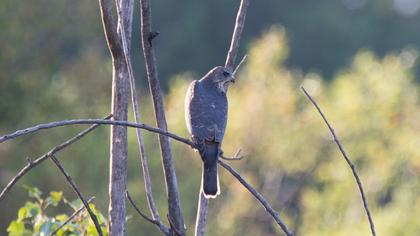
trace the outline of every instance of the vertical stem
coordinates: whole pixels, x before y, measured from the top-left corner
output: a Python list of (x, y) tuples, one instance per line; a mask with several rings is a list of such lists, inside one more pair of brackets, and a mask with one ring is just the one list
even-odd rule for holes
[[(149, 85), (152, 97), (157, 126), (163, 130), (167, 130), (167, 126), (164, 109), (163, 98), (158, 77), (155, 53), (152, 46), (151, 17), (151, 4), (150, 0), (140, 0), (141, 14), (141, 32), (143, 53), (144, 55)], [(185, 235), (184, 223), (182, 211), (180, 205), (179, 195), (176, 175), (172, 159), (172, 155), (168, 137), (159, 134), (159, 139), (162, 161), (166, 183), (166, 187), (168, 200), (168, 216), (179, 234)]]
[[(125, 218), (126, 214), (125, 197), (127, 170), (127, 128), (122, 126), (111, 126), (110, 154), (109, 199), (109, 235), (124, 235), (125, 231)], [(120, 59), (114, 59), (113, 62), (112, 98), (112, 113), (114, 116), (114, 120), (127, 120), (129, 84), (126, 67), (124, 61)]]
[(198, 205), (196, 222), (195, 235), (196, 236), (204, 236), (205, 234), (205, 230), (207, 222), (208, 206), (208, 201), (209, 201), (204, 195), (202, 191), (200, 191), (200, 193)]

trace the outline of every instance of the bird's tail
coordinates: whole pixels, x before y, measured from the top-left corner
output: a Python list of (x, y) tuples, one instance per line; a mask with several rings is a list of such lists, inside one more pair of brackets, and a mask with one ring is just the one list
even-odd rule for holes
[(202, 188), (205, 198), (216, 198), (220, 193), (219, 179), (217, 169), (217, 163), (219, 152), (219, 143), (210, 143), (212, 144), (207, 143), (205, 152), (202, 153), (203, 164), (202, 171)]

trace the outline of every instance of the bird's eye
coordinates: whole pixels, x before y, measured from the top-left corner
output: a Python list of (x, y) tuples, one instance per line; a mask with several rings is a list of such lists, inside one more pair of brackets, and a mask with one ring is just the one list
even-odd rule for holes
[(230, 76), (230, 73), (226, 71), (223, 71), (223, 74), (225, 77)]

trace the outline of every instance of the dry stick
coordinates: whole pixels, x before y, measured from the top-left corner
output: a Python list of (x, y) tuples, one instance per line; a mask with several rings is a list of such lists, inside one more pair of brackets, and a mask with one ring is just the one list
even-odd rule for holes
[(239, 70), (243, 64), (247, 59), (248, 55), (245, 55), (241, 60), (237, 66), (236, 67), (232, 74), (233, 77), (235, 78)]
[[(154, 220), (158, 223), (159, 229), (164, 233), (168, 232), (168, 229), (163, 223), (158, 212), (153, 196), (152, 192), (150, 176), (149, 171), (147, 157), (145, 150), (144, 141), (142, 135), (141, 129), (136, 129), (137, 140), (139, 147), (140, 155), (140, 159), (142, 167), (146, 196), (150, 211)], [(131, 61), (131, 59), (129, 56), (129, 50), (127, 46), (127, 39), (125, 35), (125, 28), (123, 23), (122, 25), (120, 20), (119, 25), (121, 28), (122, 43), (124, 54), (125, 61), (126, 63), (130, 81), (131, 93), (131, 97), (135, 123), (141, 123), (141, 118), (139, 110), (138, 99)], [(120, 6), (116, 3), (118, 14), (121, 14)]]
[[(78, 124), (90, 124), (94, 123), (110, 125), (118, 125), (130, 127), (146, 129), (146, 130), (164, 135), (170, 137), (191, 147), (196, 148), (193, 142), (189, 140), (163, 130), (158, 129), (144, 124), (138, 124), (130, 122), (120, 121), (112, 121), (97, 119), (81, 119), (79, 120), (69, 120), (57, 122), (53, 122), (48, 124), (43, 124), (22, 130), (17, 131), (11, 134), (0, 137), (0, 140), (5, 140), (15, 138), (19, 136), (38, 131), (42, 129), (47, 129), (56, 127), (60, 126)], [(219, 164), (226, 169), (239, 180), (239, 182), (247, 188), (266, 209), (275, 220), (283, 229), (288, 229), (279, 217), (278, 213), (274, 210), (263, 196), (259, 193), (242, 178), (240, 174), (235, 171), (232, 167), (223, 161), (219, 160)], [(288, 236), (293, 234), (289, 233)]]
[(161, 227), (161, 223), (156, 220), (149, 217), (140, 210), (135, 204), (130, 195), (128, 191), (126, 191), (126, 196), (130, 203), (140, 216), (151, 223), (156, 225), (161, 231), (163, 233), (166, 235), (170, 235), (170, 233), (169, 228), (165, 228), (165, 231), (162, 231)]
[(71, 186), (82, 202), (84, 206), (88, 212), (95, 226), (97, 232), (99, 236), (103, 236), (102, 230), (99, 223), (96, 215), (94, 214), (85, 198), (76, 185), (70, 176), (66, 171), (59, 161), (56, 159), (54, 155), (51, 155), (50, 158), (59, 169), (65, 177), (67, 181)]
[[(60, 225), (49, 235), (54, 235), (63, 227), (67, 224), (74, 218), (82, 212), (85, 208), (85, 206), (82, 206), (78, 209), (70, 216)], [(91, 198), (87, 200), (87, 203), (89, 203), (96, 197), (91, 197)]]
[[(0, 202), (10, 190), (20, 178), (21, 178), (28, 172), (33, 168), (45, 160), (50, 156), (55, 154), (61, 150), (67, 147), (80, 139), (93, 130), (99, 126), (99, 124), (95, 124), (93, 125), (87, 129), (81, 132), (77, 135), (61, 144), (56, 146), (49, 151), (47, 153), (33, 161), (29, 160), (26, 166), (18, 172), (18, 173), (6, 186), (2, 191), (0, 194)], [(108, 116), (104, 119), (108, 119), (112, 117), (112, 115)]]
[(302, 85), (301, 89), (318, 111), (327, 126), (333, 137), (334, 141), (337, 145), (345, 160), (350, 167), (352, 171), (353, 175), (355, 179), (360, 192), (363, 203), (368, 219), (370, 226), (371, 232), (373, 236), (376, 236), (376, 234), (373, 220), (369, 209), (368, 206), (367, 200), (359, 177), (357, 173), (354, 165), (351, 161), (347, 155), (336, 134), (333, 128), (330, 124), (325, 116), (316, 102), (309, 94)]
[(246, 15), (248, 6), (249, 6), (249, 0), (241, 0), (240, 7), (239, 7), (237, 15), (234, 29), (232, 37), (231, 43), (227, 56), (225, 64), (225, 68), (226, 68), (231, 71), (233, 71), (234, 66), (239, 49), (240, 41), (245, 22)]
[[(109, 205), (108, 209), (109, 221), (109, 231), (110, 235), (122, 235), (125, 231), (126, 204), (124, 194), (126, 188), (127, 168), (127, 129), (124, 127), (112, 126), (110, 136), (110, 164), (109, 187)], [(100, 8), (104, 31), (107, 40), (108, 46), (112, 56), (112, 66), (113, 70), (112, 77), (112, 111), (115, 120), (127, 120), (129, 97), (129, 88), (128, 73), (124, 59), (124, 54), (121, 41), (121, 28), (116, 28), (117, 25), (112, 16), (113, 15), (111, 0), (99, 0)], [(123, 23), (128, 25), (125, 33), (131, 34), (132, 16), (134, 0), (116, 0), (114, 4), (119, 4), (123, 11), (118, 16)]]
[(202, 191), (202, 186), (200, 189), (200, 194), (198, 202), (198, 206), (197, 213), (196, 221), (195, 236), (204, 236), (205, 234), (205, 230), (207, 222), (208, 209), (208, 205), (209, 199), (207, 199), (204, 195)]
[(16, 138), (20, 136), (25, 135), (39, 131), (45, 129), (49, 129), (63, 126), (79, 124), (95, 124), (124, 126), (129, 127), (144, 129), (154, 133), (157, 133), (171, 138), (184, 143), (194, 148), (194, 143), (188, 139), (179, 136), (171, 133), (165, 130), (159, 129), (146, 124), (140, 124), (132, 122), (124, 121), (111, 120), (95, 119), (76, 119), (74, 120), (66, 120), (47, 123), (38, 125), (24, 129), (15, 131), (15, 132), (1, 136), (0, 139), (0, 143), (4, 142), (4, 141)]
[(230, 172), (255, 198), (261, 203), (266, 210), (275, 220), (287, 236), (293, 236), (292, 232), (288, 229), (284, 222), (280, 219), (279, 213), (272, 208), (272, 207), (264, 197), (255, 189), (248, 183), (244, 180), (242, 176), (230, 166), (226, 163), (219, 159), (218, 161), (219, 165), (220, 165)]
[[(157, 64), (154, 49), (152, 45), (152, 41), (156, 34), (151, 31), (152, 26), (151, 5), (151, 0), (140, 0), (141, 16), (141, 34), (143, 51), (149, 84), (152, 97), (156, 121), (158, 127), (163, 130), (168, 130), (164, 111), (163, 98), (158, 77)], [(184, 221), (180, 203), (177, 180), (172, 158), (171, 148), (170, 146), (169, 139), (163, 135), (159, 135), (159, 139), (162, 161), (166, 183), (166, 191), (167, 189), (169, 219), (171, 219), (176, 229), (181, 235), (185, 235)]]

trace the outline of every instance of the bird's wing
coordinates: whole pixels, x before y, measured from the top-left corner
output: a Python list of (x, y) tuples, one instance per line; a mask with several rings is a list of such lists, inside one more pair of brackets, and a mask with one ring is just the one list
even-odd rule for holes
[(188, 129), (194, 139), (221, 142), (223, 138), (226, 126), (227, 118), (227, 100), (226, 95), (216, 91), (207, 91), (198, 81), (193, 81), (188, 89), (185, 104), (186, 121)]

